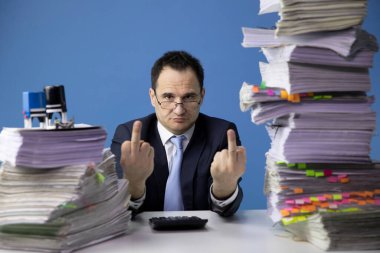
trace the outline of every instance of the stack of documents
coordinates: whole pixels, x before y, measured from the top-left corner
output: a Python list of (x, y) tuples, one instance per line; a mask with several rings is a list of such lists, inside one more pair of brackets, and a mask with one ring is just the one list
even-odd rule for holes
[(380, 177), (380, 163), (353, 164), (347, 163), (291, 163), (279, 162), (274, 158), (269, 155), (267, 156), (266, 165), (265, 191), (266, 195), (275, 194), (282, 197), (290, 196), (297, 197), (297, 190), (305, 194), (316, 194), (322, 192), (327, 189), (331, 189), (331, 191), (342, 191), (346, 192), (353, 191), (362, 191), (369, 190), (374, 191), (380, 188), (378, 184)]
[(320, 65), (341, 67), (364, 68), (368, 68), (372, 67), (373, 63), (373, 59), (375, 52), (378, 49), (369, 44), (366, 44), (366, 47), (359, 51), (354, 54), (352, 54), (348, 57), (344, 57), (338, 54), (334, 51), (330, 49), (314, 47), (302, 46), (291, 45), (278, 47), (271, 47), (261, 48), (266, 58), (269, 63), (282, 62), (300, 63), (307, 64), (313, 64)]
[(290, 62), (280, 62), (268, 63), (260, 62), (260, 71), (262, 78), (265, 82), (267, 87), (280, 88), (284, 89), (289, 93), (321, 92), (322, 91), (369, 91), (371, 88), (368, 69), (364, 68), (338, 67), (319, 65), (294, 63)]
[(309, 216), (306, 221), (295, 224), (290, 224), (287, 226), (287, 230), (292, 232), (296, 240), (305, 240), (309, 241), (323, 250), (332, 250), (330, 251), (345, 250), (349, 251), (358, 250), (371, 250), (380, 248), (380, 208), (370, 210), (353, 212), (342, 212), (338, 213), (330, 212), (320, 212)]
[(282, 228), (291, 233), (296, 240), (307, 240), (323, 250), (368, 250), (379, 249), (380, 230), (378, 224), (380, 216), (380, 163), (355, 164), (349, 163), (291, 163), (279, 162), (268, 153), (265, 180), (265, 191), (268, 201), (268, 213), (274, 223), (280, 224)]
[(242, 46), (248, 48), (252, 47), (273, 48), (284, 46), (289, 46), (309, 47), (327, 49), (331, 50), (341, 56), (346, 57), (352, 56), (361, 50), (368, 50), (376, 51), (377, 45), (375, 37), (358, 27), (348, 29), (344, 30), (331, 32), (332, 31), (327, 31), (291, 36), (284, 36), (276, 37), (273, 29), (252, 28), (242, 27), (243, 39)]
[(293, 93), (327, 91), (369, 91), (371, 87), (370, 82), (368, 69), (373, 65), (373, 55), (378, 49), (376, 38), (372, 35), (358, 28), (353, 28), (342, 33), (335, 34), (330, 32), (303, 35), (296, 38), (275, 38), (272, 30), (243, 28), (244, 38), (243, 45), (250, 47), (261, 47), (263, 52), (267, 59), (268, 63), (260, 62), (260, 70), (262, 78), (265, 82), (266, 87), (284, 89), (289, 93)]
[(23, 250), (51, 252), (68, 252), (100, 242), (126, 233), (131, 216), (128, 206), (129, 201), (128, 184), (127, 180), (118, 180), (115, 169), (115, 157), (109, 150), (102, 150), (107, 135), (103, 128), (84, 125), (77, 125), (73, 128), (64, 129), (18, 128), (4, 128), (0, 135), (0, 158), (2, 162), (0, 170), (0, 248)]
[(361, 92), (340, 93), (336, 92), (317, 92), (305, 94), (294, 94), (290, 95), (286, 92), (282, 92), (277, 89), (263, 89), (244, 83), (240, 92), (241, 110), (246, 111), (251, 108), (252, 123), (259, 124), (272, 120), (272, 124), (267, 127), (268, 133), (272, 140), (272, 144), (269, 153), (278, 160), (291, 163), (302, 162), (351, 162), (355, 163), (370, 162), (369, 156), (371, 139), (376, 123), (376, 115), (371, 109), (372, 98)]
[(13, 166), (8, 162), (3, 163), (0, 178), (0, 247), (10, 249), (52, 252), (68, 252), (106, 240), (125, 233), (130, 219), (130, 211), (127, 211), (129, 196), (127, 189), (128, 185), (127, 180), (118, 180), (116, 174), (114, 156), (108, 151), (104, 153), (103, 161), (97, 164), (75, 165), (51, 169), (41, 169)]
[(259, 14), (263, 14), (273, 12), (279, 12), (280, 19), (276, 24), (276, 33), (278, 36), (285, 35), (293, 35), (320, 31), (333, 30), (340, 30), (361, 24), (367, 13), (367, 0), (296, 0), (260, 0), (260, 10)]
[[(330, 118), (339, 117), (340, 119), (349, 121), (357, 118), (359, 119), (367, 115), (366, 119), (370, 120), (367, 124), (374, 124), (375, 118), (375, 114), (371, 108), (374, 98), (368, 96), (362, 92), (316, 92), (289, 94), (284, 90), (279, 89), (259, 88), (256, 86), (243, 83), (240, 92), (240, 107), (242, 111), (251, 111), (251, 118), (253, 123), (260, 124), (282, 117), (292, 114), (305, 119), (305, 115), (331, 115)], [(320, 120), (316, 119), (320, 125), (324, 125), (323, 120), (328, 120), (325, 116)], [(306, 119), (302, 124), (307, 124)], [(370, 129), (374, 130), (374, 125)]]
[(329, 129), (307, 128), (297, 128), (269, 126), (267, 130), (272, 141), (269, 154), (274, 157), (277, 161), (281, 161), (295, 163), (303, 162), (308, 163), (321, 163), (325, 162), (332, 163), (336, 162), (355, 163), (365, 163), (370, 162), (369, 154), (370, 150), (370, 144), (373, 132), (372, 130)]
[(106, 138), (106, 133), (104, 129), (100, 127), (94, 127), (81, 125), (74, 128), (61, 129), (23, 128), (3, 128), (0, 134), (0, 160), (7, 161), (14, 166), (21, 166), (35, 168), (48, 168), (59, 167), (76, 164), (85, 164), (91, 162), (101, 162), (103, 146)]
[(308, 216), (317, 212), (322, 212), (326, 211), (333, 212), (366, 210), (379, 208), (380, 202), (380, 188), (378, 184), (380, 177), (380, 163), (357, 164), (343, 163), (338, 164), (334, 163), (291, 163), (279, 162), (268, 154), (267, 161), (264, 192), (268, 197), (268, 209), (270, 216), (274, 222), (281, 222), (287, 225), (303, 220), (307, 220)]
[(369, 70), (372, 66), (374, 55), (378, 50), (377, 38), (358, 27), (366, 13), (367, 2), (363, 0), (338, 1), (314, 0), (274, 0), (261, 2), (261, 13), (272, 12), (279, 12), (281, 19), (277, 24), (277, 30), (243, 28), (243, 47), (260, 47), (268, 62), (259, 62), (262, 81), (257, 85), (243, 83), (240, 92), (240, 107), (242, 111), (250, 111), (252, 122), (256, 124), (267, 123), (267, 131), (272, 144), (266, 155), (265, 193), (268, 201), (268, 212), (272, 220), (299, 240), (307, 240), (323, 250), (357, 250), (380, 249), (380, 231), (379, 227), (380, 211), (380, 164), (371, 160), (370, 155), (371, 140), (376, 126), (376, 114), (371, 107), (375, 98), (366, 94), (371, 88)]

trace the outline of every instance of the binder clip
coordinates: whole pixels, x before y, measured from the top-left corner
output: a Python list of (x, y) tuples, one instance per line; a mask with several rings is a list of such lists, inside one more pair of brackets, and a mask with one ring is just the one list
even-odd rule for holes
[[(55, 86), (45, 86), (44, 91), (46, 99), (46, 112), (48, 120), (48, 127), (54, 125), (57, 129), (60, 128), (70, 128), (74, 127), (74, 123), (72, 119), (69, 123), (67, 120), (67, 111), (65, 95), (64, 86), (62, 85), (59, 85)], [(60, 116), (61, 120), (60, 120), (56, 118), (52, 124), (51, 120), (54, 113), (58, 113)]]
[(46, 101), (44, 92), (29, 92), (25, 91), (27, 92), (23, 92), (23, 107), (24, 123), (24, 127), (27, 128), (32, 128), (33, 126), (33, 118), (37, 118), (38, 119), (40, 124), (39, 127), (44, 128), (46, 124), (47, 120), (46, 108)]

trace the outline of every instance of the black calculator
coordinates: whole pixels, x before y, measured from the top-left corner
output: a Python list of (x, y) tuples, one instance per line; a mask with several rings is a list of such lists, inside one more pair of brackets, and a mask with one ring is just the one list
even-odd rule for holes
[(204, 228), (206, 224), (208, 221), (208, 219), (203, 219), (199, 217), (195, 216), (168, 216), (166, 217), (153, 217), (149, 219), (149, 223), (152, 229), (157, 230), (182, 230), (199, 229)]

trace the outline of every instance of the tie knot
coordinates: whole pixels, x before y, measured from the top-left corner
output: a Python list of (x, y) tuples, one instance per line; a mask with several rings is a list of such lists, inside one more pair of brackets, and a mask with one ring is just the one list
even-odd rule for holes
[(183, 148), (183, 144), (182, 146), (183, 141), (187, 138), (183, 135), (179, 135), (181, 136), (174, 136), (171, 138), (171, 142), (177, 147), (175, 148), (182, 150)]

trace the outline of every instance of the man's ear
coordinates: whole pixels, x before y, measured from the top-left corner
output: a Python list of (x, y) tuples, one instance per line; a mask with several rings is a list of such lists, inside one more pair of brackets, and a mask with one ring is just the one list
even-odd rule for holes
[(201, 93), (201, 99), (200, 104), (204, 103), (203, 102), (203, 101), (205, 94), (205, 90), (206, 89), (202, 88)]
[(154, 107), (156, 106), (156, 102), (155, 93), (153, 89), (151, 87), (149, 90), (149, 94), (152, 106)]

